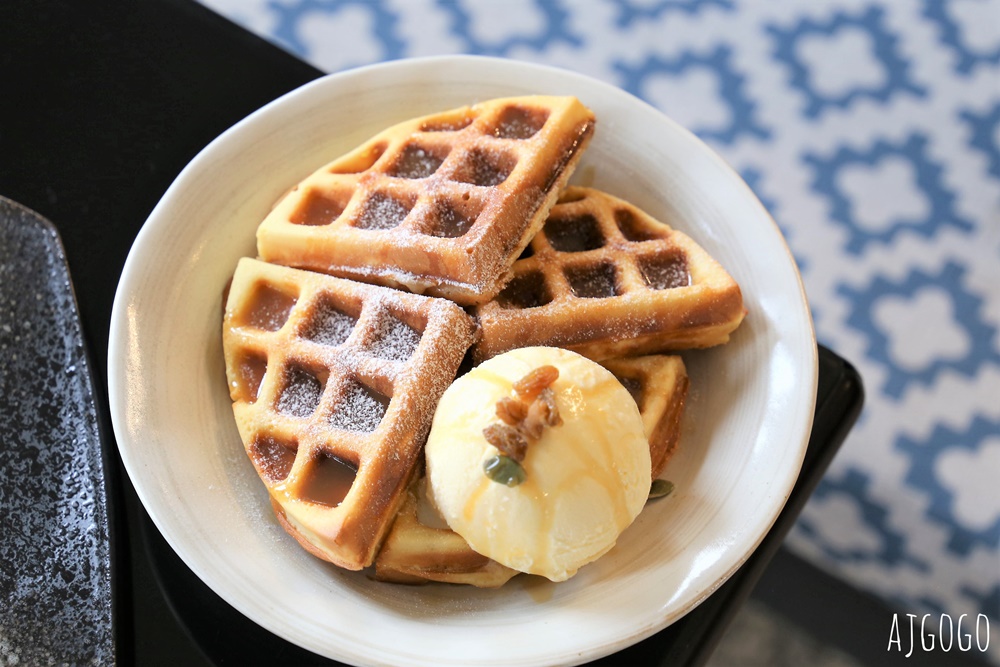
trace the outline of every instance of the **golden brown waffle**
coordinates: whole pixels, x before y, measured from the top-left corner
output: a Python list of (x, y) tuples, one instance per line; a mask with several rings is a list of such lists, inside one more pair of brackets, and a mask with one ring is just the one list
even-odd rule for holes
[(346, 568), (359, 569), (370, 564), (402, 501), (426, 437), (438, 399), (451, 382), (474, 336), (474, 323), (458, 306), (445, 300), (415, 295), (244, 258), (239, 262), (228, 293), (223, 330), (224, 353), (236, 421), (247, 452), (269, 492), (281, 524), (313, 554)]
[(424, 583), (431, 581), (471, 585), (482, 588), (497, 588), (519, 573), (518, 572), (472, 550), (464, 538), (452, 531), (431, 507), (424, 495), (425, 478), (422, 474), (411, 483), (393, 525), (375, 561), (375, 576), (378, 580), (396, 583)]
[(569, 348), (594, 360), (724, 344), (746, 314), (739, 286), (728, 273), (689, 237), (656, 220), (629, 203), (594, 189), (571, 187), (563, 192), (542, 229), (513, 268), (513, 278), (493, 301), (475, 308), (483, 335), (472, 351), (478, 362), (514, 348), (541, 345)]
[(601, 362), (630, 392), (637, 404), (650, 447), (652, 475), (653, 480), (660, 476), (667, 463), (676, 450), (681, 434), (680, 424), (688, 391), (689, 381), (683, 361), (678, 355), (650, 355), (641, 357), (609, 359)]
[[(380, 580), (399, 583), (423, 583), (431, 581), (473, 585), (484, 588), (500, 587), (519, 572), (473, 551), (462, 537), (449, 529), (425, 497), (423, 470), (410, 485), (403, 504), (375, 562), (375, 577)], [(636, 358), (607, 360), (601, 363), (618, 378), (636, 400), (650, 448), (654, 480), (661, 474), (668, 459), (676, 450), (681, 430), (680, 422), (688, 389), (688, 378), (683, 361), (677, 356), (654, 355)]]
[(482, 303), (495, 296), (508, 277), (511, 265), (540, 227), (592, 135), (594, 114), (573, 97), (532, 96), (494, 100), (400, 123), (380, 133), (356, 149), (316, 171), (292, 190), (265, 219), (256, 233), (260, 258), (272, 262), (448, 298), (463, 305)]

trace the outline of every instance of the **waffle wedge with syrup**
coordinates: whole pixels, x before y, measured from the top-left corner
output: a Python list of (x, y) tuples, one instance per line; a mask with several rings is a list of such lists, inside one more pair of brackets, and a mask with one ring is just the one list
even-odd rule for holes
[(746, 314), (739, 286), (717, 261), (686, 235), (658, 221), (630, 203), (594, 189), (570, 187), (563, 192), (544, 225), (513, 268), (513, 277), (495, 299), (474, 309), (483, 333), (472, 352), (477, 363), (517, 347), (543, 345), (567, 348), (597, 361), (610, 358), (714, 346), (728, 341), (730, 333), (738, 327)]
[(228, 294), (223, 325), (223, 344), (233, 410), (245, 449), (269, 492), (273, 507), (283, 527), (314, 555), (354, 571), (370, 565), (405, 496), (419, 459), (438, 399), (452, 381), (476, 331), (473, 321), (454, 303), (243, 258), (238, 264)]
[(591, 138), (594, 114), (574, 97), (528, 96), (493, 100), (399, 123), (308, 176), (280, 201), (257, 229), (258, 256), (266, 261), (447, 298), (463, 305), (482, 303), (494, 297), (506, 281), (512, 264), (541, 226)]
[[(375, 577), (383, 581), (414, 584), (432, 581), (471, 585), (483, 588), (495, 588), (503, 585), (519, 572), (474, 551), (462, 537), (448, 528), (425, 495), (425, 477), (420, 473), (410, 484), (403, 504), (375, 562)], [(635, 399), (643, 422), (644, 432), (649, 442), (653, 479), (658, 477), (677, 448), (681, 431), (681, 420), (689, 384), (684, 363), (679, 356), (652, 355), (641, 357), (608, 360), (601, 363), (618, 378)]]

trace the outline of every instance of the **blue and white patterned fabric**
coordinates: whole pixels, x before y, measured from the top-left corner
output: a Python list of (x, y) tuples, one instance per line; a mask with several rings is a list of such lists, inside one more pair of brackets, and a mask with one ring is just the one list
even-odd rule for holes
[[(1000, 0), (530, 0), (203, 0), (205, 4), (329, 72), (384, 60), (448, 53), (474, 53), (533, 61), (575, 70), (617, 85), (650, 102), (700, 136), (740, 172), (778, 221), (799, 263), (812, 307), (820, 341), (853, 362), (863, 374), (868, 394), (865, 411), (787, 541), (795, 552), (856, 586), (914, 613), (988, 614), (995, 635), (1000, 634), (1000, 128)], [(995, 639), (991, 658), (1000, 662)]]

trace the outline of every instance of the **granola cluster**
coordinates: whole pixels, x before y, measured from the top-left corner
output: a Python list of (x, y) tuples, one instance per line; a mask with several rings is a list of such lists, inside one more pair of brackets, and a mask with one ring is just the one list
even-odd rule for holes
[(513, 384), (513, 396), (503, 397), (496, 405), (496, 414), (501, 422), (490, 424), (482, 431), (488, 443), (496, 447), (500, 454), (488, 460), (484, 466), (485, 473), (493, 480), (513, 486), (524, 480), (524, 471), (520, 465), (524, 459), (529, 445), (540, 438), (545, 428), (559, 426), (562, 422), (551, 386), (559, 376), (559, 369), (549, 364), (533, 370)]

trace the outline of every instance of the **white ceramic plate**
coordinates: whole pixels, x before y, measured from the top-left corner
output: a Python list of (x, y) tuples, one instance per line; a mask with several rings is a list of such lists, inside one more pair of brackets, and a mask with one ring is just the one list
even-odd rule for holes
[[(723, 161), (689, 133), (628, 93), (577, 74), (517, 62), (469, 57), (448, 57), (387, 63), (321, 78), (267, 105), (214, 140), (181, 173), (148, 218), (128, 257), (114, 305), (109, 354), (109, 388), (114, 429), (125, 467), (152, 520), (188, 566), (225, 600), (266, 629), (317, 653), (349, 663), (408, 665), (529, 665), (582, 663), (623, 648), (674, 622), (715, 590), (750, 554), (773, 523), (797, 477), (811, 425), (816, 385), (816, 343), (800, 278), (779, 230), (749, 189)], [(749, 315), (727, 346), (684, 354), (692, 381), (681, 450), (664, 475), (677, 484), (674, 495), (649, 505), (610, 553), (561, 585), (520, 576), (498, 591), (442, 585), (407, 587), (371, 581), (365, 574), (342, 571), (307, 554), (274, 521), (265, 490), (243, 450), (231, 412), (221, 348), (221, 294), (240, 256), (255, 255), (255, 229), (275, 200), (294, 183), (378, 131), (400, 120), (495, 97), (535, 93), (577, 96), (596, 113), (598, 128), (572, 182), (605, 189), (689, 233), (741, 283)]]

